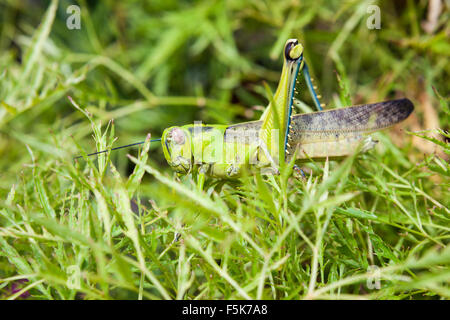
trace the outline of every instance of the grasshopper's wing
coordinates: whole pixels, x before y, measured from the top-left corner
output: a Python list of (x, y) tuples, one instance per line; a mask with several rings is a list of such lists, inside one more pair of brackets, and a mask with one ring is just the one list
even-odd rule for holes
[(284, 153), (287, 141), (287, 136), (289, 132), (289, 125), (291, 117), (294, 91), (297, 75), (303, 64), (303, 48), (296, 39), (289, 39), (286, 43), (284, 50), (284, 60), (282, 72), (278, 86), (276, 91), (268, 106), (260, 119), (262, 123), (259, 135), (260, 140), (267, 148), (273, 158), (280, 161), (284, 161)]
[(409, 99), (399, 99), (372, 104), (362, 105), (305, 114), (295, 115), (292, 119), (289, 144), (289, 152), (292, 153), (299, 147), (298, 158), (312, 158), (335, 157), (344, 156), (352, 153), (366, 134), (392, 126), (406, 119), (415, 107)]

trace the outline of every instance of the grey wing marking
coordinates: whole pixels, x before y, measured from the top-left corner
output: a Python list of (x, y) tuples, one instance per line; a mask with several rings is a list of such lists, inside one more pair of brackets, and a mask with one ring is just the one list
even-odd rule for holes
[[(368, 133), (389, 127), (406, 119), (414, 109), (412, 102), (408, 99), (397, 99), (378, 103), (354, 106), (311, 113), (294, 115), (291, 124), (292, 128), (290, 132), (294, 141), (303, 138), (312, 138), (316, 135), (321, 136), (328, 136), (335, 132), (341, 134), (349, 133), (356, 134)], [(263, 121), (253, 121), (228, 126), (225, 132), (225, 141), (233, 141), (244, 142), (245, 132), (250, 131), (256, 132), (260, 130)]]
[(411, 101), (407, 99), (400, 99), (371, 104), (354, 106), (345, 108), (328, 110), (319, 112), (297, 115), (293, 117), (293, 122), (294, 130), (298, 132), (321, 132), (326, 131), (349, 132), (370, 132), (389, 127), (406, 119), (413, 110), (414, 107)]

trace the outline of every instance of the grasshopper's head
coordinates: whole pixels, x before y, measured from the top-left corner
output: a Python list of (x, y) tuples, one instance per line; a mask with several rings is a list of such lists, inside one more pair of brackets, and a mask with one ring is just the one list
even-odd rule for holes
[(189, 131), (181, 127), (174, 126), (164, 130), (161, 141), (163, 149), (164, 155), (168, 163), (176, 172), (181, 173), (188, 173), (192, 168), (192, 156), (191, 139), (191, 135)]

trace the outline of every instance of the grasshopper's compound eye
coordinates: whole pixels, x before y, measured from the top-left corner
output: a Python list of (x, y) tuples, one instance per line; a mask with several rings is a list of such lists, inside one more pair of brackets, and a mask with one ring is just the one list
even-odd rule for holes
[(174, 143), (178, 144), (179, 145), (183, 145), (185, 142), (186, 138), (185, 134), (182, 129), (178, 128), (174, 128), (170, 133), (169, 139)]

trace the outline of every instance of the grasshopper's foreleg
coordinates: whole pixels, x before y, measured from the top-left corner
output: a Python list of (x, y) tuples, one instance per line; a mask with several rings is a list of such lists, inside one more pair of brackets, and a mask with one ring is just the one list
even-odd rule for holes
[(319, 111), (323, 110), (322, 107), (322, 106), (319, 100), (319, 96), (316, 94), (314, 84), (313, 86), (312, 80), (310, 76), (309, 69), (305, 60), (303, 68), (303, 74), (309, 91), (311, 95), (313, 100), (316, 107)]
[(204, 184), (205, 180), (205, 176), (209, 165), (204, 164), (199, 167), (197, 177), (197, 186), (199, 191), (202, 191), (203, 189)]

